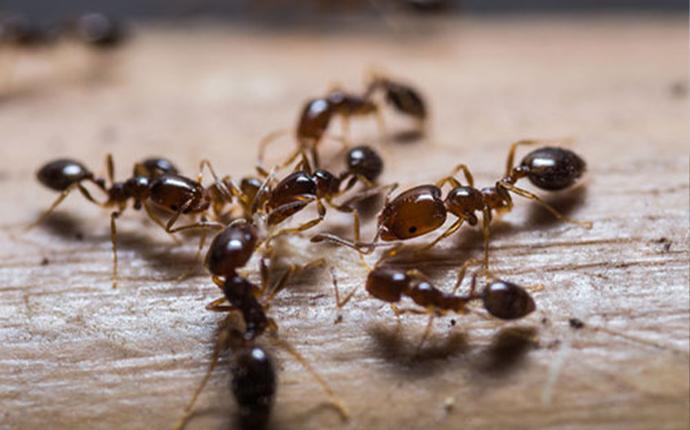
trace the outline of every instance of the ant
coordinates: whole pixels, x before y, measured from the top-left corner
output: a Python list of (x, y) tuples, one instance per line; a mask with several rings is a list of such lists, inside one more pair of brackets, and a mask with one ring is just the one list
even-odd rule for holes
[[(573, 220), (563, 215), (535, 194), (514, 185), (519, 179), (527, 177), (535, 186), (548, 191), (559, 191), (572, 186), (586, 170), (586, 163), (575, 153), (564, 148), (546, 146), (528, 153), (517, 167), (513, 166), (517, 147), (544, 143), (544, 140), (523, 140), (512, 144), (507, 159), (505, 175), (492, 186), (479, 189), (475, 188), (473, 177), (467, 166), (463, 164), (458, 165), (451, 174), (439, 180), (433, 185), (420, 185), (407, 190), (390, 200), (391, 189), (388, 194), (383, 210), (379, 214), (377, 231), (371, 243), (351, 242), (330, 234), (318, 234), (312, 238), (313, 243), (325, 240), (354, 248), (364, 253), (372, 252), (379, 239), (385, 242), (409, 240), (439, 229), (445, 222), (449, 212), (458, 218), (439, 236), (422, 249), (429, 249), (458, 230), (464, 222), (474, 226), (478, 224), (477, 212), (482, 213), (482, 230), (484, 238), (484, 270), (488, 272), (490, 224), (494, 213), (509, 212), (513, 206), (511, 193), (535, 201), (560, 220), (590, 228), (592, 223)], [(441, 187), (448, 182), (453, 187), (443, 200)], [(462, 170), (468, 185), (464, 185), (453, 176)]]
[(428, 116), (428, 110), (424, 99), (418, 90), (407, 84), (395, 81), (381, 74), (373, 73), (366, 90), (364, 94), (364, 99), (370, 99), (378, 92), (383, 92), (384, 100), (399, 113), (409, 116), (416, 120), (418, 128), (423, 135), (424, 133)]
[[(266, 224), (270, 227), (278, 225), (310, 204), (315, 202), (318, 216), (296, 227), (282, 229), (269, 235), (266, 241), (268, 243), (273, 239), (282, 235), (302, 232), (319, 224), (325, 218), (326, 208), (323, 202), (332, 208), (341, 212), (352, 213), (355, 218), (355, 224), (359, 224), (358, 214), (349, 205), (381, 191), (373, 186), (383, 169), (383, 161), (376, 151), (366, 146), (358, 146), (350, 150), (346, 156), (348, 167), (339, 177), (325, 169), (311, 170), (308, 159), (304, 156), (293, 172), (285, 177), (274, 186), (270, 186), (270, 175), (265, 184), (255, 195), (253, 213), (266, 214)], [(358, 182), (364, 183), (367, 188), (348, 200), (347, 204), (336, 204), (334, 199), (351, 189)]]
[[(339, 89), (334, 89), (322, 97), (314, 98), (306, 101), (299, 116), (295, 133), (296, 135), (297, 147), (280, 166), (282, 168), (289, 165), (302, 154), (309, 152), (313, 163), (317, 168), (320, 164), (317, 149), (318, 144), (322, 141), (333, 117), (340, 117), (342, 121), (343, 132), (345, 136), (341, 141), (345, 147), (349, 144), (349, 121), (351, 117), (375, 115), (381, 129), (383, 129), (383, 121), (377, 105), (365, 97), (343, 91)], [(285, 133), (285, 129), (271, 133), (262, 139), (259, 145), (259, 162), (263, 161), (266, 148), (269, 143)]]
[[(117, 287), (117, 235), (116, 220), (127, 207), (128, 201), (133, 200), (133, 209), (138, 210), (144, 208), (148, 216), (168, 233), (172, 235), (178, 231), (195, 227), (212, 227), (217, 228), (223, 224), (206, 221), (205, 215), (212, 203), (217, 204), (217, 198), (226, 198), (226, 202), (230, 201), (231, 193), (217, 179), (215, 185), (224, 189), (227, 196), (220, 197), (211, 193), (201, 185), (201, 171), (196, 181), (178, 174), (178, 170), (170, 161), (160, 158), (149, 158), (135, 165), (132, 177), (122, 182), (115, 182), (114, 177), (114, 165), (112, 156), (108, 155), (106, 159), (108, 182), (111, 186), (106, 186), (106, 180), (97, 177), (79, 161), (68, 159), (60, 159), (47, 163), (38, 170), (37, 177), (42, 184), (60, 194), (50, 207), (33, 223), (26, 228), (29, 229), (43, 222), (52, 211), (75, 189), (79, 190), (87, 200), (102, 207), (115, 207), (111, 215), (111, 238), (113, 258), (112, 287)], [(86, 181), (92, 182), (107, 195), (107, 200), (103, 203), (96, 201), (82, 184)], [(190, 225), (174, 228), (174, 224), (182, 214), (189, 215), (201, 215), (201, 220)], [(150, 204), (157, 208), (173, 214), (165, 224), (154, 211)], [(201, 237), (198, 253), (200, 253), (205, 237), (205, 230)], [(207, 162), (201, 164), (202, 169)]]
[(39, 26), (32, 23), (27, 19), (20, 15), (9, 15), (0, 20), (0, 44), (4, 44), (10, 46), (27, 48), (47, 45), (55, 40), (55, 36), (52, 32), (46, 31)]
[[(238, 312), (242, 317), (244, 328), (242, 332), (236, 331), (224, 330), (218, 340), (207, 372), (185, 410), (185, 415), (178, 425), (178, 429), (183, 428), (198, 397), (208, 381), (218, 361), (220, 353), (226, 347), (228, 337), (232, 335), (246, 345), (252, 345), (256, 339), (267, 332), (277, 333), (278, 327), (274, 320), (266, 314), (276, 295), (284, 289), (289, 278), (296, 273), (323, 264), (323, 258), (303, 265), (291, 265), (273, 286), (269, 285), (268, 267), (264, 258), (260, 260), (261, 286), (257, 286), (245, 277), (238, 274), (238, 270), (248, 263), (257, 247), (258, 237), (257, 228), (251, 223), (244, 220), (238, 220), (227, 227), (214, 238), (207, 252), (205, 263), (214, 283), (223, 291), (223, 297), (212, 301), (206, 306), (207, 310), (218, 312), (228, 312), (228, 322), (232, 312)], [(317, 381), (328, 395), (333, 398), (332, 403), (345, 420), (348, 414), (328, 384), (296, 350), (287, 341), (277, 339), (282, 347), (296, 359)]]
[(126, 38), (126, 34), (121, 23), (116, 20), (112, 17), (102, 13), (85, 13), (70, 22), (65, 29), (65, 33), (70, 33), (79, 40), (85, 44), (97, 48), (104, 49), (116, 47), (122, 43)]
[[(434, 318), (452, 312), (463, 314), (468, 312), (467, 305), (474, 300), (481, 301), (485, 310), (494, 317), (504, 320), (513, 320), (522, 318), (533, 312), (536, 308), (535, 302), (525, 288), (507, 281), (487, 277), (486, 284), (480, 293), (476, 292), (476, 272), (472, 277), (469, 294), (463, 295), (456, 294), (465, 276), (467, 268), (479, 261), (474, 259), (467, 260), (458, 271), (457, 280), (451, 293), (447, 293), (435, 287), (427, 277), (419, 269), (405, 269), (383, 264), (385, 260), (395, 255), (397, 250), (392, 249), (382, 255), (373, 268), (369, 270), (365, 285), (366, 291), (374, 298), (389, 303), (397, 318), (406, 313), (428, 314), (429, 318), (427, 326), (419, 344), (418, 349), (423, 345), (431, 330)], [(357, 288), (353, 288), (341, 301), (334, 269), (331, 268), (332, 279), (338, 310), (346, 305), (353, 296)], [(400, 309), (396, 306), (404, 297), (410, 298), (417, 308)]]

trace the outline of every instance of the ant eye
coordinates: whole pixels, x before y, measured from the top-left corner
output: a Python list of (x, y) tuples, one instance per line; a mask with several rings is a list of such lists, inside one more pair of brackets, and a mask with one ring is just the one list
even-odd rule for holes
[(417, 229), (417, 227), (415, 226), (411, 226), (410, 228), (409, 226), (408, 232), (412, 234), (416, 233)]
[(170, 206), (170, 209), (174, 211), (177, 211), (178, 207), (177, 209), (177, 205), (174, 205), (174, 204)]

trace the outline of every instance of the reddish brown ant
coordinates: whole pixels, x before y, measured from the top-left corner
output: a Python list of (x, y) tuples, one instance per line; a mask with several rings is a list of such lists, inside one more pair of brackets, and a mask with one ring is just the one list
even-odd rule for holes
[[(258, 235), (256, 227), (247, 221), (238, 220), (227, 227), (215, 237), (210, 246), (206, 258), (206, 266), (212, 276), (213, 282), (223, 291), (223, 296), (206, 305), (208, 310), (219, 312), (238, 312), (242, 317), (245, 329), (241, 332), (224, 330), (218, 340), (207, 372), (188, 405), (185, 409), (186, 413), (177, 428), (182, 428), (188, 420), (192, 409), (199, 395), (208, 381), (216, 365), (221, 351), (225, 349), (228, 337), (233, 334), (246, 345), (250, 345), (259, 337), (267, 332), (276, 334), (278, 327), (274, 320), (266, 314), (276, 295), (284, 289), (289, 278), (297, 272), (324, 264), (323, 258), (304, 265), (291, 265), (274, 285), (270, 286), (266, 259), (261, 258), (261, 286), (257, 286), (246, 278), (238, 274), (237, 270), (245, 266), (251, 258), (257, 247)], [(332, 399), (332, 403), (345, 420), (348, 416), (346, 410), (328, 384), (312, 367), (288, 342), (276, 338), (280, 346), (287, 350), (317, 381)]]
[[(374, 187), (373, 183), (381, 174), (383, 167), (383, 161), (376, 151), (368, 147), (360, 146), (351, 149), (347, 155), (348, 169), (338, 176), (324, 169), (312, 170), (305, 155), (295, 170), (273, 186), (270, 175), (263, 187), (255, 193), (253, 213), (265, 215), (266, 223), (269, 228), (276, 226), (312, 203), (316, 204), (317, 217), (293, 228), (285, 228), (269, 234), (266, 243), (281, 235), (303, 232), (319, 224), (326, 216), (326, 205), (336, 210), (353, 214), (357, 227), (359, 222), (357, 214), (350, 205), (375, 193), (379, 193), (382, 189)], [(337, 204), (333, 200), (351, 189), (357, 181), (365, 184), (366, 189), (349, 198), (346, 204)]]
[[(296, 136), (297, 147), (280, 166), (281, 168), (289, 165), (301, 155), (309, 154), (314, 165), (319, 168), (320, 164), (317, 147), (324, 138), (332, 118), (341, 117), (344, 137), (340, 139), (344, 146), (349, 145), (349, 121), (351, 117), (375, 115), (382, 131), (383, 125), (377, 105), (364, 97), (337, 89), (329, 92), (325, 96), (308, 100), (304, 105), (299, 116), (295, 132)], [(259, 162), (263, 161), (267, 145), (287, 131), (280, 130), (271, 133), (262, 139), (259, 145)]]
[[(73, 190), (77, 189), (90, 201), (100, 206), (117, 208), (111, 213), (111, 236), (113, 259), (112, 286), (117, 287), (117, 237), (116, 220), (127, 207), (128, 202), (132, 200), (134, 209), (144, 208), (149, 217), (171, 235), (178, 231), (193, 228), (218, 228), (224, 226), (220, 223), (207, 221), (205, 215), (212, 203), (216, 206), (220, 205), (218, 198), (224, 203), (231, 203), (232, 193), (226, 189), (224, 184), (216, 179), (215, 188), (224, 190), (224, 194), (220, 196), (211, 193), (201, 185), (201, 171), (197, 181), (179, 175), (174, 165), (167, 160), (159, 158), (147, 159), (135, 165), (132, 177), (122, 182), (115, 182), (114, 177), (114, 167), (112, 157), (108, 155), (106, 161), (109, 187), (104, 179), (94, 177), (93, 173), (76, 160), (62, 159), (47, 163), (37, 171), (38, 180), (47, 187), (61, 193), (54, 202), (30, 228), (42, 222)], [(96, 201), (81, 183), (87, 181), (94, 182), (107, 196), (107, 200), (102, 203)], [(181, 227), (173, 228), (176, 221), (183, 214), (192, 216), (199, 215), (200, 221)], [(165, 224), (150, 205), (173, 214)], [(198, 253), (200, 253), (205, 237), (205, 230), (201, 236)], [(207, 165), (208, 161), (202, 161), (201, 168)]]
[[(406, 190), (391, 200), (387, 196), (385, 206), (379, 215), (377, 232), (371, 243), (350, 242), (330, 234), (319, 234), (311, 239), (315, 242), (326, 240), (353, 247), (365, 253), (372, 252), (379, 239), (385, 242), (402, 241), (418, 237), (440, 228), (445, 223), (448, 212), (455, 215), (458, 219), (438, 237), (422, 249), (429, 249), (458, 230), (465, 221), (474, 226), (478, 223), (477, 211), (482, 214), (482, 230), (484, 237), (484, 269), (488, 271), (488, 247), (490, 232), (489, 227), (493, 213), (509, 212), (512, 208), (512, 193), (535, 201), (560, 220), (590, 228), (592, 223), (573, 220), (563, 215), (535, 194), (514, 185), (519, 179), (526, 177), (537, 187), (550, 191), (562, 190), (574, 184), (586, 170), (586, 164), (577, 154), (564, 148), (554, 147), (544, 147), (531, 152), (525, 156), (519, 166), (514, 167), (514, 156), (518, 146), (544, 143), (544, 140), (524, 140), (512, 144), (507, 160), (506, 174), (493, 186), (480, 189), (475, 188), (473, 178), (467, 166), (463, 164), (458, 165), (449, 176), (443, 178), (433, 185), (422, 185)], [(443, 200), (441, 188), (446, 183), (450, 183), (453, 187)], [(468, 185), (464, 185), (453, 176), (462, 170)]]
[[(434, 286), (425, 274), (416, 269), (405, 269), (383, 264), (387, 258), (394, 256), (397, 250), (393, 249), (383, 254), (374, 267), (368, 273), (365, 288), (369, 294), (376, 299), (389, 303), (396, 316), (406, 313), (428, 314), (429, 318), (427, 326), (419, 345), (420, 349), (430, 332), (434, 318), (450, 312), (461, 314), (468, 312), (467, 305), (473, 301), (481, 301), (484, 308), (491, 316), (504, 320), (511, 320), (523, 318), (535, 310), (536, 306), (531, 296), (523, 287), (506, 281), (487, 277), (486, 285), (480, 293), (476, 292), (476, 273), (472, 277), (470, 292), (466, 295), (455, 294), (463, 282), (467, 268), (471, 265), (479, 262), (473, 258), (464, 263), (458, 271), (457, 280), (451, 293), (447, 293)], [(353, 288), (341, 301), (335, 271), (331, 269), (334, 290), (338, 309), (346, 305), (358, 288)], [(395, 305), (401, 302), (404, 296), (411, 299), (416, 308), (400, 309)]]

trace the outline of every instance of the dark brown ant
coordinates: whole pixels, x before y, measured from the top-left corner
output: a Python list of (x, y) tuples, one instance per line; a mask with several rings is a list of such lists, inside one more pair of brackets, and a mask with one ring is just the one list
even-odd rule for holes
[[(301, 155), (309, 154), (314, 165), (318, 167), (320, 163), (317, 148), (318, 144), (322, 141), (333, 117), (341, 117), (344, 137), (340, 140), (345, 146), (349, 145), (349, 121), (351, 117), (375, 115), (382, 131), (383, 123), (376, 104), (364, 97), (337, 89), (322, 97), (307, 100), (299, 116), (297, 127), (295, 131), (296, 135), (297, 147), (280, 166), (285, 168)], [(263, 161), (267, 145), (285, 132), (285, 130), (280, 130), (269, 134), (259, 143), (259, 162)]]
[[(482, 213), (482, 230), (484, 237), (484, 269), (488, 271), (488, 247), (490, 232), (489, 226), (494, 212), (501, 213), (510, 211), (513, 205), (511, 193), (534, 200), (560, 220), (590, 228), (592, 223), (573, 220), (563, 215), (536, 195), (514, 185), (520, 179), (526, 177), (537, 187), (550, 191), (562, 190), (573, 185), (585, 171), (587, 165), (578, 155), (567, 149), (555, 147), (544, 147), (531, 152), (525, 156), (519, 166), (514, 167), (514, 157), (516, 149), (522, 145), (531, 145), (545, 142), (538, 140), (524, 140), (512, 144), (507, 160), (506, 174), (493, 186), (480, 189), (475, 188), (473, 178), (467, 166), (463, 164), (458, 165), (449, 176), (443, 178), (433, 185), (422, 185), (406, 190), (391, 200), (387, 196), (385, 206), (379, 215), (377, 231), (372, 243), (353, 243), (332, 235), (320, 234), (311, 239), (316, 242), (326, 240), (353, 247), (363, 252), (372, 252), (379, 239), (385, 242), (413, 239), (438, 229), (444, 224), (448, 213), (455, 215), (458, 219), (438, 237), (422, 249), (429, 249), (458, 230), (465, 221), (473, 226), (478, 224), (477, 212)], [(446, 183), (450, 183), (453, 187), (443, 200), (441, 188)], [(461, 170), (468, 184), (464, 185), (453, 176)]]
[[(375, 193), (379, 193), (382, 189), (374, 187), (374, 182), (379, 176), (383, 168), (381, 157), (372, 148), (361, 146), (350, 150), (347, 156), (348, 167), (345, 172), (338, 176), (324, 169), (317, 169), (312, 172), (307, 158), (303, 156), (303, 160), (293, 172), (274, 185), (270, 185), (270, 176), (264, 185), (255, 195), (255, 203), (252, 213), (265, 214), (268, 228), (276, 226), (314, 202), (317, 207), (317, 217), (293, 228), (285, 228), (272, 233), (266, 238), (266, 243), (279, 236), (303, 232), (319, 224), (326, 216), (326, 205), (341, 212), (352, 213), (357, 227), (359, 223), (358, 215), (350, 205)], [(357, 181), (365, 184), (365, 189), (353, 196), (344, 204), (335, 204), (334, 199), (351, 189)]]
[(364, 95), (365, 98), (370, 100), (377, 92), (382, 92), (385, 101), (399, 113), (409, 116), (417, 121), (418, 129), (423, 133), (426, 128), (426, 124), (428, 116), (428, 110), (424, 99), (419, 91), (411, 86), (391, 79), (380, 74), (373, 74)]
[[(193, 228), (220, 228), (222, 224), (207, 221), (205, 215), (212, 203), (216, 203), (217, 196), (210, 194), (201, 184), (201, 171), (197, 181), (179, 175), (177, 169), (170, 161), (159, 158), (146, 159), (135, 165), (132, 177), (122, 182), (115, 182), (114, 177), (114, 166), (112, 158), (109, 154), (106, 160), (109, 187), (104, 179), (97, 178), (82, 164), (74, 160), (62, 159), (47, 163), (36, 173), (41, 184), (61, 193), (47, 211), (35, 222), (29, 228), (41, 223), (74, 189), (78, 189), (88, 200), (100, 206), (115, 208), (111, 215), (111, 238), (113, 254), (113, 268), (112, 283), (115, 288), (117, 284), (117, 235), (116, 220), (127, 207), (128, 201), (133, 200), (133, 208), (137, 210), (143, 207), (149, 217), (171, 235), (178, 231)], [(94, 182), (107, 196), (107, 201), (98, 203), (81, 183), (85, 181)], [(176, 221), (182, 215), (200, 215), (200, 221), (181, 227), (173, 228)], [(165, 224), (150, 205), (173, 214)], [(228, 190), (221, 198), (227, 198), (224, 202), (231, 202), (231, 194)], [(198, 253), (204, 245), (205, 229), (201, 236)], [(215, 186), (223, 188), (223, 184), (216, 180)], [(202, 167), (208, 163), (204, 160)]]
[[(523, 287), (503, 280), (487, 278), (487, 283), (480, 293), (476, 293), (476, 273), (472, 278), (470, 290), (466, 296), (456, 294), (463, 281), (467, 268), (479, 261), (472, 258), (463, 264), (458, 272), (456, 284), (450, 294), (436, 288), (423, 273), (416, 269), (405, 269), (383, 264), (386, 259), (395, 255), (396, 249), (385, 252), (374, 267), (369, 271), (365, 285), (366, 291), (374, 298), (389, 303), (397, 317), (405, 313), (429, 314), (430, 318), (419, 346), (421, 346), (429, 334), (434, 318), (450, 312), (461, 314), (468, 313), (467, 305), (473, 301), (481, 301), (485, 310), (494, 317), (504, 320), (511, 320), (523, 318), (535, 310), (536, 306), (531, 296)], [(350, 291), (341, 301), (335, 271), (331, 269), (337, 305), (339, 309), (346, 305), (356, 292), (356, 288)], [(396, 306), (404, 297), (410, 298), (417, 308), (400, 309)]]
[[(269, 285), (268, 269), (266, 265), (266, 259), (261, 258), (261, 286), (256, 285), (243, 276), (239, 275), (237, 271), (248, 263), (257, 247), (257, 228), (252, 224), (243, 220), (239, 220), (229, 225), (213, 239), (206, 256), (206, 266), (212, 276), (212, 281), (223, 291), (223, 296), (206, 305), (208, 310), (219, 312), (238, 312), (242, 317), (244, 324), (244, 330), (240, 332), (224, 330), (219, 338), (207, 373), (185, 409), (186, 413), (177, 428), (182, 428), (186, 424), (196, 400), (206, 384), (218, 361), (220, 351), (224, 349), (228, 336), (233, 335), (246, 344), (252, 344), (259, 337), (267, 332), (277, 333), (278, 327), (274, 320), (266, 314), (276, 295), (283, 290), (291, 276), (300, 271), (324, 264), (322, 259), (316, 260), (304, 265), (291, 265), (273, 286)], [(280, 345), (308, 370), (326, 392), (333, 398), (332, 403), (345, 420), (348, 414), (328, 384), (294, 348), (286, 341), (277, 339)]]
[(112, 17), (102, 13), (87, 13), (78, 17), (68, 26), (67, 31), (71, 33), (85, 44), (100, 49), (116, 47), (124, 41), (126, 35), (122, 24)]
[(47, 45), (55, 41), (55, 35), (39, 26), (33, 23), (23, 16), (19, 15), (9, 15), (0, 20), (0, 45), (14, 46), (20, 48), (32, 48)]

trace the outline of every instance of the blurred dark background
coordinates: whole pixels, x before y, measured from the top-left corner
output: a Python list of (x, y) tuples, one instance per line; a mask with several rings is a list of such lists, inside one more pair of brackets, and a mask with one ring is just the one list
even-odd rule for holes
[(684, 13), (688, 8), (688, 0), (117, 0), (1, 0), (0, 13), (19, 13), (36, 20), (50, 20), (88, 11), (102, 11), (116, 16), (140, 20), (164, 20), (206, 18), (241, 21), (296, 22), (318, 16), (346, 17), (350, 16), (363, 17), (389, 13), (496, 14), (500, 13), (595, 12), (671, 12)]

